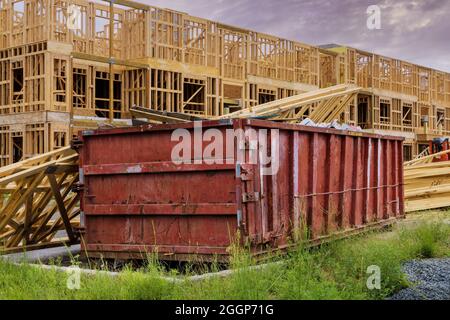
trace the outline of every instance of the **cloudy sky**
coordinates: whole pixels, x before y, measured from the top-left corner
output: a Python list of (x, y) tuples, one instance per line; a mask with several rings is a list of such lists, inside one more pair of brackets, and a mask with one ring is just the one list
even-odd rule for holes
[[(315, 45), (330, 43), (344, 44), (388, 56), (406, 60), (419, 64), (450, 72), (450, 0), (169, 0), (138, 0), (144, 3), (186, 12), (192, 15), (219, 21), (225, 23)], [(367, 29), (367, 8), (371, 5), (378, 5), (381, 10), (381, 30), (371, 30)]]

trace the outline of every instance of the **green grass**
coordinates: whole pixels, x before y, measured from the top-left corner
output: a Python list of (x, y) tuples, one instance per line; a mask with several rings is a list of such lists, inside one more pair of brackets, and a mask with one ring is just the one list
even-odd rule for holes
[[(144, 269), (138, 272), (126, 270), (114, 279), (106, 275), (82, 276), (80, 290), (69, 290), (66, 285), (68, 275), (64, 273), (38, 269), (27, 265), (19, 267), (0, 261), (0, 299), (384, 299), (408, 284), (401, 270), (401, 265), (407, 260), (437, 257), (450, 257), (450, 224), (442, 222), (450, 219), (449, 212), (441, 212), (415, 215), (389, 232), (375, 233), (337, 242), (312, 250), (299, 248), (287, 256), (284, 264), (275, 264), (263, 269), (250, 270), (246, 267), (252, 264), (251, 258), (242, 250), (237, 250), (233, 257), (232, 266), (237, 271), (227, 278), (214, 278), (201, 282), (170, 283), (160, 278), (162, 274), (168, 275), (153, 259)], [(367, 266), (378, 265), (381, 271), (381, 290), (367, 290)]]

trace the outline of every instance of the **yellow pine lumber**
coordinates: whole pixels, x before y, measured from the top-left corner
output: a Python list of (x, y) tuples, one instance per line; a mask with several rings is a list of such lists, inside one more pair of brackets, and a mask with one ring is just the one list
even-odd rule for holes
[[(71, 237), (71, 244), (79, 240), (74, 234), (72, 228), (77, 224), (76, 219), (79, 214), (78, 203), (78, 195), (72, 192), (72, 187), (78, 180), (78, 173), (76, 169), (78, 161), (78, 153), (67, 147), (4, 167), (0, 169), (0, 185), (2, 200), (0, 204), (0, 251), (21, 250), (38, 246), (43, 247), (53, 246), (56, 242), (56, 236), (59, 231), (65, 230)], [(53, 180), (49, 180), (51, 174)]]
[(325, 99), (329, 99), (343, 95), (344, 95), (351, 91), (360, 91), (361, 88), (351, 85), (338, 85), (324, 89), (320, 89), (294, 96), (274, 101), (264, 104), (232, 113), (218, 117), (218, 119), (241, 118), (256, 116), (270, 115), (274, 115), (309, 104), (320, 102)]

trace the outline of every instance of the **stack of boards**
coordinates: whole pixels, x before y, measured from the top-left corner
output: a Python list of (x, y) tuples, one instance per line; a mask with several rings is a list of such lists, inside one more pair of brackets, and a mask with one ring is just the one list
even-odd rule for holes
[(442, 208), (450, 206), (450, 161), (432, 162), (435, 159), (450, 151), (445, 151), (440, 153), (416, 159), (412, 161), (405, 163), (404, 170), (405, 196), (405, 204), (406, 212), (410, 212), (422, 210)]

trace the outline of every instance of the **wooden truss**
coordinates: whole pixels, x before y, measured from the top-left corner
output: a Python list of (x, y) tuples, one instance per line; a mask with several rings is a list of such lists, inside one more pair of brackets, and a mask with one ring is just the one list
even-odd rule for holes
[(413, 160), (404, 163), (405, 168), (406, 167), (410, 167), (419, 165), (428, 164), (432, 163), (434, 159), (438, 158), (449, 153), (450, 153), (450, 151), (449, 150), (429, 155), (429, 148), (426, 148)]
[[(70, 244), (78, 242), (78, 236), (74, 230), (79, 224), (77, 218), (80, 212), (78, 205), (79, 199), (78, 194), (73, 192), (72, 188), (78, 180), (78, 154), (69, 147), (61, 149), (4, 167), (0, 169), (0, 252), (6, 252), (19, 251), (25, 249), (46, 247), (65, 243)], [(61, 233), (66, 233), (65, 237), (60, 238)]]
[(316, 90), (298, 95), (278, 100), (242, 110), (219, 117), (220, 119), (239, 118), (252, 118), (256, 117), (280, 121), (293, 122), (297, 122), (307, 117), (316, 122), (330, 122), (339, 118), (350, 103), (354, 102), (357, 95), (362, 89), (352, 85), (338, 85), (329, 88)]
[(298, 122), (307, 117), (318, 123), (323, 122), (331, 122), (336, 119), (339, 119), (347, 106), (355, 100), (357, 95), (361, 88), (351, 85), (339, 85), (325, 89), (321, 89), (263, 104), (215, 118), (213, 117), (200, 117), (174, 112), (162, 112), (136, 107), (131, 108), (131, 114), (137, 118), (146, 118), (149, 122), (156, 123), (176, 123), (202, 120), (213, 119), (252, 118), (263, 118), (278, 121), (291, 122), (293, 123)]

